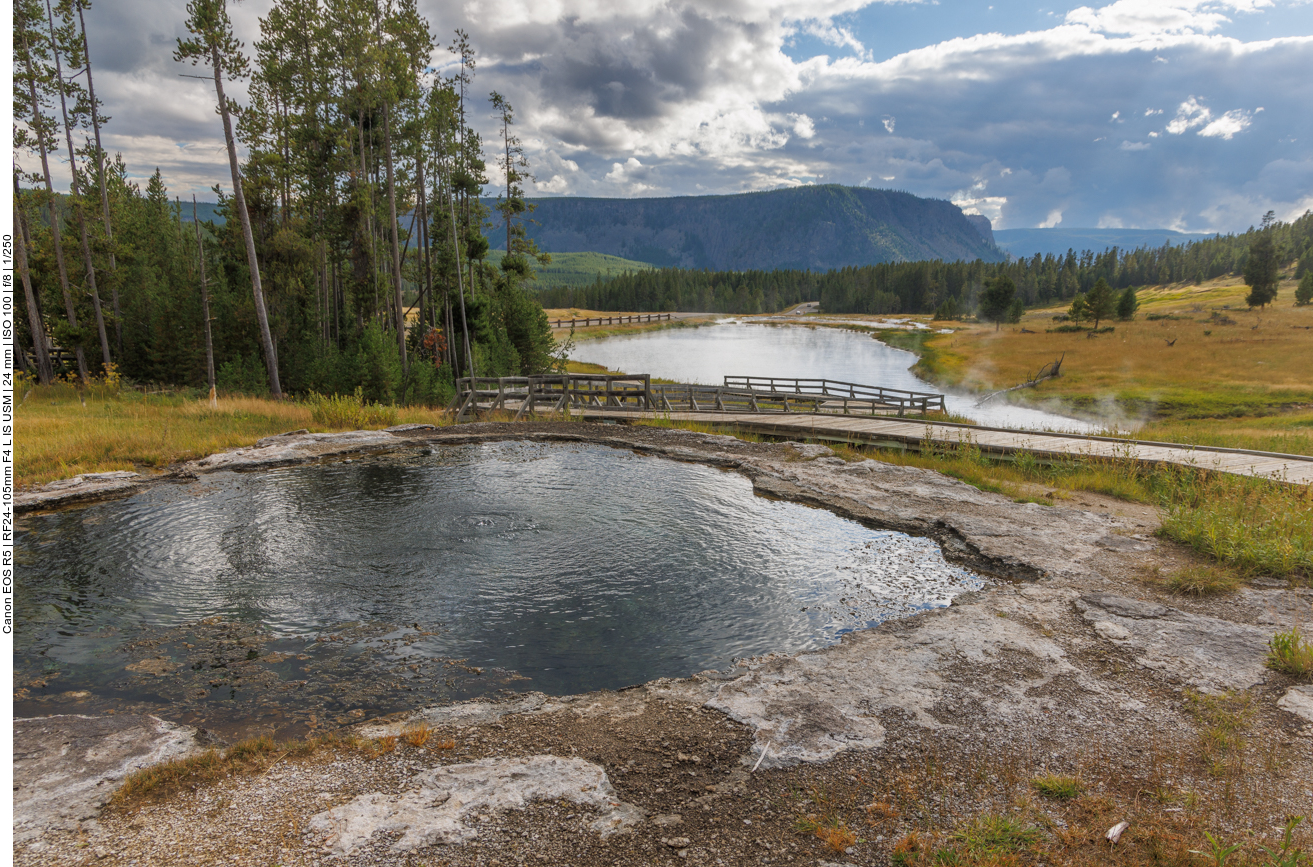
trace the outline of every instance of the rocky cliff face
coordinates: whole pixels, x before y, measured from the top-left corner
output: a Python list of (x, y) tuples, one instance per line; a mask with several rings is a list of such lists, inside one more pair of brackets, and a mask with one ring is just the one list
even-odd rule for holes
[(979, 214), (969, 214), (965, 217), (972, 225), (991, 246), (996, 244), (991, 222), (987, 217)]

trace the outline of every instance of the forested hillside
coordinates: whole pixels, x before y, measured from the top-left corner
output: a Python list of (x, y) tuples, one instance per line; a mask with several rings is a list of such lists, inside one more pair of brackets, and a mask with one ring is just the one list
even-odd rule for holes
[(1283, 268), (1298, 261), (1297, 276), (1313, 268), (1313, 214), (1307, 213), (1292, 223), (1273, 222), (1261, 229), (1175, 246), (1122, 250), (1115, 247), (1096, 254), (1092, 251), (1033, 257), (1008, 263), (923, 261), (838, 269), (822, 273), (797, 270), (759, 271), (723, 271), (667, 269), (625, 275), (581, 289), (555, 289), (541, 293), (546, 307), (576, 307), (598, 310), (718, 312), (746, 314), (777, 311), (799, 302), (820, 300), (822, 311), (836, 313), (882, 314), (940, 312), (951, 317), (974, 311), (982, 288), (1001, 274), (1010, 277), (1027, 307), (1068, 299), (1089, 289), (1102, 277), (1114, 288), (1210, 279), (1243, 271), (1251, 244), (1265, 236), (1275, 243), (1277, 261)]
[[(116, 373), (132, 380), (250, 391), (348, 393), (359, 387), (370, 400), (435, 403), (449, 399), (454, 376), (535, 373), (557, 364), (548, 322), (531, 287), (537, 250), (522, 230), (527, 207), (520, 187), (529, 167), (515, 135), (515, 112), (501, 95), (475, 96), (475, 49), (459, 30), (450, 43), (452, 75), (437, 75), (430, 66), (436, 39), (412, 0), (381, 4), (334, 0), (274, 0), (248, 57), (235, 39), (224, 0), (193, 0), (177, 13), (187, 36), (165, 50), (206, 81), (217, 108), (214, 133), (226, 133), (228, 164), (218, 202), (192, 222), (192, 201), (176, 202), (157, 172), (143, 191), (100, 145), (107, 124), (94, 88), (98, 80), (83, 22), (85, 2), (18, 0), (14, 9), (15, 240), (22, 289), (16, 359), (43, 382), (57, 376), (83, 382)], [(498, 137), (486, 149), (499, 164), (499, 187), (489, 187), (484, 143), (467, 120), (492, 110)], [(483, 195), (494, 191), (503, 226), (497, 242), (510, 253), (490, 262)], [(51, 167), (57, 162), (74, 169), (69, 194), (55, 192)], [(239, 79), (249, 79), (249, 103), (239, 106), (227, 95)]]
[(1003, 256), (954, 204), (895, 191), (825, 185), (736, 195), (634, 199), (548, 198), (530, 200), (538, 208), (526, 235), (550, 253), (593, 251), (669, 267), (727, 270), (774, 269), (825, 270), (878, 263), (938, 259), (1000, 261)]

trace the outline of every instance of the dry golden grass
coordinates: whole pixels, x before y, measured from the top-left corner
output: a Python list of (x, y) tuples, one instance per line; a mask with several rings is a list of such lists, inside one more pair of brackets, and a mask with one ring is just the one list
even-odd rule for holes
[(197, 755), (153, 764), (129, 774), (124, 782), (111, 798), (111, 803), (122, 806), (131, 805), (166, 794), (183, 785), (219, 779), (230, 775), (261, 772), (288, 755), (303, 756), (312, 754), (323, 748), (360, 750), (367, 744), (354, 736), (331, 734), (280, 743), (265, 735), (240, 742), (224, 750), (211, 749)]
[(1233, 569), (1221, 564), (1213, 563), (1203, 563), (1164, 573), (1157, 564), (1148, 567), (1141, 575), (1146, 584), (1159, 587), (1175, 594), (1200, 597), (1222, 595), (1234, 592), (1243, 585), (1242, 576)]
[(431, 727), (426, 723), (421, 723), (408, 727), (403, 731), (402, 736), (408, 744), (414, 747), (420, 747), (425, 745), (428, 741), (432, 733)]
[[(1116, 331), (1091, 338), (1082, 333), (1046, 333), (1063, 307), (1032, 310), (1015, 326), (964, 325), (928, 341), (935, 354), (923, 362), (926, 372), (943, 384), (985, 391), (1009, 387), (1029, 379), (1045, 364), (1065, 354), (1061, 377), (1019, 394), (1019, 399), (1037, 403), (1055, 399), (1072, 408), (1119, 413), (1129, 419), (1163, 417), (1178, 419), (1264, 415), (1313, 402), (1313, 385), (1306, 359), (1313, 358), (1313, 307), (1294, 307), (1292, 281), (1284, 280), (1276, 303), (1265, 310), (1249, 311), (1242, 301), (1248, 289), (1232, 277), (1197, 286), (1190, 284), (1151, 288), (1139, 292), (1141, 308), (1134, 322), (1108, 322)], [(1277, 433), (1261, 423), (1245, 434), (1259, 438)], [(1313, 413), (1304, 413), (1302, 437), (1308, 439)], [(1148, 315), (1169, 315), (1181, 318), (1149, 320)], [(1235, 324), (1210, 321), (1214, 314)]]
[[(17, 485), (30, 486), (83, 473), (122, 470), (151, 471), (234, 447), (250, 445), (262, 437), (300, 428), (321, 431), (335, 429), (314, 423), (310, 406), (292, 400), (282, 401), (241, 396), (221, 397), (215, 410), (206, 401), (171, 395), (144, 396), (132, 391), (117, 392), (95, 387), (86, 390), (84, 406), (74, 386), (56, 385), (47, 387), (22, 386), (16, 396), (15, 429), (15, 464)], [(450, 423), (449, 413), (423, 408), (398, 408), (397, 422)]]

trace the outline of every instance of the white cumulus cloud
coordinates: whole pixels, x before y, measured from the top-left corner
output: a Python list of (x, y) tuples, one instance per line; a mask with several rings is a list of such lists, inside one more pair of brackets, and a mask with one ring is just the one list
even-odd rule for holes
[(1228, 112), (1212, 121), (1198, 131), (1198, 135), (1205, 137), (1217, 137), (1226, 140), (1232, 140), (1233, 136), (1247, 128), (1251, 125), (1252, 121), (1248, 113), (1242, 110), (1234, 110)]
[(1167, 124), (1166, 131), (1174, 135), (1180, 135), (1192, 128), (1204, 125), (1212, 118), (1211, 110), (1200, 103), (1196, 97), (1192, 96), (1187, 100), (1179, 105), (1175, 119)]

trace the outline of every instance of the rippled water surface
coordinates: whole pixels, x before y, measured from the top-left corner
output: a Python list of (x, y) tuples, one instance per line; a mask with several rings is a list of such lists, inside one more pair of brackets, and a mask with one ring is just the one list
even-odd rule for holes
[[(729, 322), (695, 328), (662, 330), (579, 342), (574, 357), (628, 373), (644, 373), (679, 382), (721, 385), (725, 375), (821, 378), (914, 391), (942, 392), (940, 388), (917, 378), (909, 368), (916, 362), (915, 354), (888, 346), (865, 333), (834, 328), (752, 324)], [(1014, 406), (998, 399), (977, 407), (978, 396), (946, 394), (947, 409), (983, 425), (1096, 433), (1103, 425), (1025, 407)]]
[(931, 541), (869, 529), (828, 512), (758, 497), (741, 475), (601, 447), (505, 443), (459, 447), (252, 474), (216, 474), (185, 486), (159, 487), (130, 499), (25, 519), (17, 539), (19, 589), (15, 660), (19, 713), (45, 713), (113, 701), (143, 710), (168, 705), (215, 728), (239, 719), (305, 727), (503, 689), (569, 693), (724, 667), (736, 657), (820, 647), (848, 631), (914, 610), (947, 604), (954, 595), (982, 586), (977, 576), (946, 563)]

